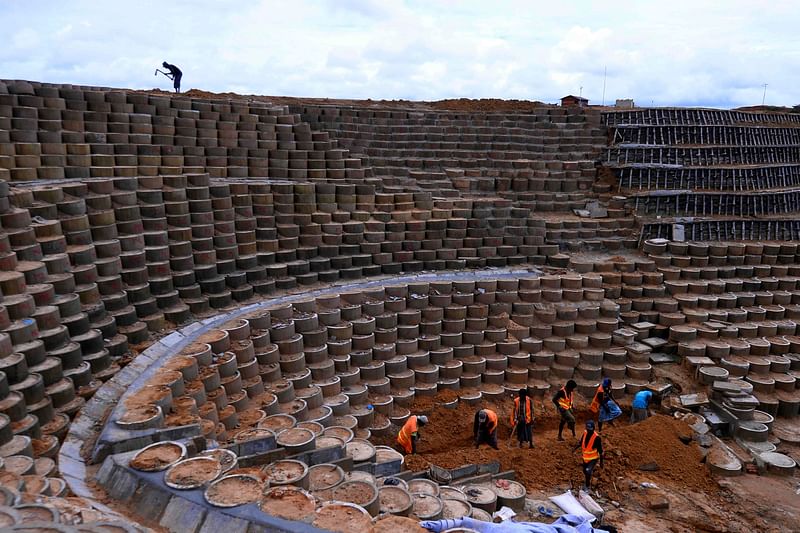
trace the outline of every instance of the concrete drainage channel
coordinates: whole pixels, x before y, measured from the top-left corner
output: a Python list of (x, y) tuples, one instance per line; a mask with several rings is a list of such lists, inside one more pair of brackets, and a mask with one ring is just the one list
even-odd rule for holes
[[(156, 377), (161, 378), (174, 370), (164, 370), (164, 365), (177, 354), (200, 343), (219, 327), (247, 316), (255, 317), (269, 309), (288, 309), (290, 322), (293, 303), (301, 308), (309, 302), (330, 301), (358, 292), (390, 291), (391, 287), (446, 286), (451, 283), (460, 286), (499, 283), (512, 287), (522, 280), (534, 280), (542, 273), (535, 270), (509, 269), (493, 269), (478, 271), (456, 271), (393, 277), (337, 286), (271, 299), (241, 307), (229, 313), (196, 322), (157, 341), (102, 387), (75, 419), (60, 451), (59, 462), (61, 473), (74, 494), (93, 500), (94, 495), (87, 485), (87, 465), (103, 463), (96, 477), (114, 499), (126, 505), (145, 521), (172, 529), (212, 531), (232, 527), (236, 530), (314, 531), (312, 526), (277, 518), (261, 511), (256, 503), (227, 507), (209, 504), (209, 496), (202, 490), (181, 490), (168, 486), (164, 481), (164, 472), (143, 472), (129, 466), (131, 459), (144, 447), (163, 441), (180, 442), (185, 452), (165, 466), (164, 470), (187, 455), (194, 456), (205, 448), (207, 440), (229, 441), (227, 448), (235, 452), (239, 470), (270, 463), (287, 456), (287, 450), (308, 465), (341, 464), (349, 470), (362, 472), (373, 479), (398, 474), (402, 466), (399, 456), (393, 457), (390, 450), (375, 450), (367, 440), (355, 438), (349, 448), (338, 446), (308, 450), (276, 441), (276, 429), (249, 429), (248, 439), (232, 434), (237, 414), (227, 402), (235, 403), (250, 385), (239, 378), (233, 386), (226, 376), (216, 390), (230, 393), (219, 406), (223, 408), (216, 429), (192, 423), (170, 427), (159, 424), (116, 424), (126, 412), (126, 404)], [(345, 411), (320, 404), (322, 394), (307, 394), (308, 406), (302, 406), (304, 423), (311, 429), (297, 429), (313, 434), (324, 426), (340, 425), (357, 437), (364, 436), (363, 417), (380, 417), (382, 405), (376, 405), (376, 415), (356, 407), (351, 413), (347, 398), (366, 398), (368, 388), (358, 382), (354, 381), (346, 386)], [(272, 419), (286, 415), (277, 413), (278, 401), (284, 410), (287, 398), (278, 392), (274, 401), (261, 409)], [(310, 372), (300, 358), (305, 376), (290, 377), (295, 388), (305, 385), (300, 391), (312, 389)], [(353, 469), (352, 453), (363, 453), (358, 448), (364, 444), (372, 449), (370, 457)], [(389, 380), (384, 377), (371, 383), (369, 392), (380, 391), (388, 395)], [(384, 424), (374, 422), (371, 427), (378, 431), (400, 420), (397, 416), (383, 416)], [(226, 331), (225, 349), (234, 350), (227, 343), (227, 332), (231, 342), (239, 338), (232, 328)], [(420, 388), (436, 391), (436, 373), (432, 383), (420, 383)], [(273, 339), (282, 348), (292, 339)], [(346, 319), (336, 310), (332, 310), (336, 322)], [(342, 512), (344, 517), (353, 510), (335, 510), (329, 507), (330, 513)], [(178, 393), (187, 395), (181, 378)], [(275, 487), (283, 484), (273, 479), (269, 486)], [(401, 407), (395, 410), (407, 414), (408, 410)], [(154, 415), (163, 417), (169, 409)], [(328, 499), (340, 499), (331, 492)], [(401, 405), (402, 399), (395, 399), (395, 405)], [(307, 479), (300, 486), (308, 489)], [(399, 347), (407, 344), (400, 338)], [(338, 438), (325, 435), (328, 440)], [(325, 524), (324, 517), (318, 524)], [(376, 455), (382, 458), (376, 463)]]

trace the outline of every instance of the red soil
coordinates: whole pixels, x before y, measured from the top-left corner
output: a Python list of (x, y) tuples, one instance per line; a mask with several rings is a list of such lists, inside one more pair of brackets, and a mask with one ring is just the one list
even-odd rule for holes
[[(516, 448), (516, 437), (509, 442), (510, 427), (507, 420), (511, 409), (511, 401), (504, 401), (498, 405), (485, 403), (480, 406), (459, 405), (457, 409), (433, 408), (429, 415), (429, 424), (421, 430), (422, 439), (415, 456), (406, 456), (405, 467), (411, 470), (426, 470), (431, 463), (444, 468), (456, 468), (466, 464), (499, 461), (502, 470), (515, 470), (518, 480), (529, 489), (551, 490), (556, 487), (572, 484), (579, 487), (583, 482), (580, 453), (572, 451), (582, 432), (582, 423), (588, 413), (578, 411), (577, 438), (573, 439), (568, 429), (564, 430), (565, 442), (558, 442), (556, 438), (558, 419), (550, 406), (545, 414), (537, 402), (535, 410), (537, 416), (534, 426), (535, 450)], [(676, 482), (691, 490), (713, 490), (716, 486), (709, 471), (701, 462), (701, 452), (695, 443), (685, 445), (679, 438), (692, 432), (684, 422), (667, 416), (657, 415), (637, 425), (630, 426), (623, 415), (614, 427), (605, 427), (602, 434), (606, 457), (604, 468), (596, 470), (595, 478), (600, 488), (609, 489), (618, 477), (636, 477), (642, 464), (656, 462), (660, 470), (647, 473), (647, 479), (653, 482)], [(500, 418), (499, 451), (482, 445), (477, 451), (473, 443), (472, 426), (475, 411), (482, 406), (495, 409)], [(393, 435), (381, 439), (383, 444), (393, 444)], [(415, 401), (415, 407), (428, 404)]]

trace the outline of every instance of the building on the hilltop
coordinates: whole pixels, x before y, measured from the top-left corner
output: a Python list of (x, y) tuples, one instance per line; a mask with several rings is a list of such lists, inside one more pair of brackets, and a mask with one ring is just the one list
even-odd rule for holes
[(567, 106), (572, 106), (583, 107), (588, 106), (589, 100), (580, 96), (568, 95), (561, 99), (561, 105), (566, 107)]
[(633, 109), (635, 106), (633, 99), (616, 99), (615, 106), (616, 108), (627, 109)]

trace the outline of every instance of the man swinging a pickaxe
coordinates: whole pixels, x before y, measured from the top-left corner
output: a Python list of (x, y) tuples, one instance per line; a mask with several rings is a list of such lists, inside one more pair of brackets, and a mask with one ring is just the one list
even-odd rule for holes
[(176, 93), (180, 93), (180, 84), (182, 76), (182, 72), (177, 66), (167, 63), (165, 60), (162, 64), (163, 69), (164, 67), (169, 72), (166, 72), (156, 69), (154, 75), (161, 73), (173, 81), (173, 85)]

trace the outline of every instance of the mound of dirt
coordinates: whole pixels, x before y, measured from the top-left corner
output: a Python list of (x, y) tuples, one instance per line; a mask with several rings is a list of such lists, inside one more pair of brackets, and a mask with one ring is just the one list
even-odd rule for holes
[(539, 101), (515, 100), (514, 99), (508, 100), (492, 98), (480, 99), (474, 99), (461, 98), (457, 99), (447, 99), (428, 103), (433, 109), (445, 110), (489, 112), (532, 112), (533, 110), (549, 105)]
[[(517, 100), (513, 99), (507, 100), (494, 98), (474, 99), (464, 98), (429, 101), (355, 99), (336, 99), (294, 96), (260, 95), (250, 95), (227, 92), (217, 93), (195, 88), (183, 92), (177, 96), (195, 98), (246, 101), (259, 101), (277, 105), (305, 104), (346, 105), (353, 105), (363, 107), (393, 109), (401, 108), (406, 109), (456, 111), (486, 113), (506, 112), (511, 113), (531, 113), (543, 107), (558, 107), (552, 104), (547, 104), (539, 101)], [(161, 96), (174, 97), (175, 93), (154, 88), (149, 90), (134, 91)]]
[[(406, 456), (405, 467), (414, 471), (425, 470), (432, 464), (445, 468), (456, 468), (466, 464), (499, 461), (502, 470), (515, 470), (518, 480), (529, 489), (551, 490), (555, 486), (569, 485), (580, 486), (583, 481), (580, 452), (573, 449), (582, 433), (582, 421), (588, 418), (588, 412), (578, 410), (577, 415), (579, 422), (574, 440), (568, 429), (564, 430), (565, 442), (556, 441), (558, 418), (550, 405), (544, 413), (538, 401), (535, 406), (536, 420), (534, 426), (535, 449), (516, 448), (516, 437), (509, 442), (510, 428), (508, 420), (512, 405), (509, 399), (496, 404), (486, 402), (478, 406), (459, 405), (456, 409), (433, 407), (429, 415), (429, 424), (421, 430), (422, 439), (418, 446), (419, 454)], [(614, 480), (621, 476), (634, 479), (646, 476), (647, 480), (657, 483), (679, 484), (693, 490), (712, 490), (717, 486), (708, 469), (701, 462), (702, 456), (696, 443), (684, 444), (679, 437), (692, 434), (686, 423), (668, 416), (656, 415), (636, 425), (629, 425), (624, 414), (614, 427), (605, 427), (602, 434), (606, 457), (604, 468), (596, 470), (595, 478), (600, 487), (611, 487)], [(475, 411), (483, 407), (494, 409), (500, 417), (499, 450), (484, 446), (474, 449), (472, 430)], [(658, 471), (641, 472), (638, 468), (648, 463), (658, 464)], [(392, 445), (394, 433), (379, 443)]]
[(692, 431), (685, 422), (666, 416), (657, 415), (635, 425), (625, 424), (605, 431), (607, 453), (615, 455), (614, 463), (627, 473), (638, 471), (640, 466), (650, 463), (656, 463), (660, 469), (655, 472), (648, 472), (648, 477), (668, 480), (679, 483), (693, 489), (713, 489), (716, 485), (708, 469), (700, 463), (702, 456), (699, 447), (693, 442), (686, 446), (679, 437), (692, 435)]
[(448, 403), (458, 399), (458, 392), (451, 390), (444, 390), (439, 392), (434, 396), (421, 396), (415, 397), (415, 399), (412, 410), (412, 414), (421, 413), (427, 413), (434, 409), (435, 407), (444, 403)]

